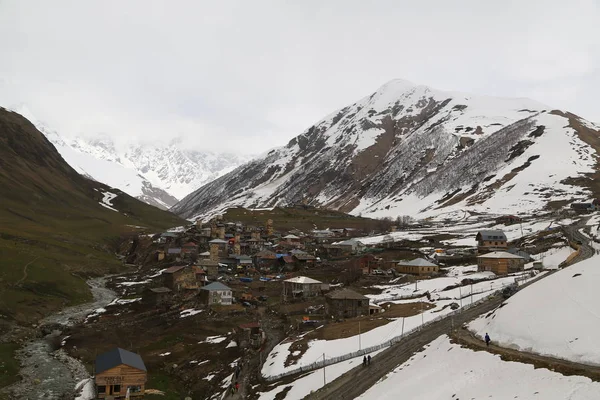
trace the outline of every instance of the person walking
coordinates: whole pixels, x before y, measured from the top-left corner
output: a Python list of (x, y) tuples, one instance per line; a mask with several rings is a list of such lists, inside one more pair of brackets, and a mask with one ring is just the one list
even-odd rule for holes
[(363, 358), (363, 366), (364, 368), (367, 364), (367, 359), (365, 355)]
[(239, 390), (239, 384), (237, 381), (235, 384), (235, 391), (238, 392)]
[(488, 334), (487, 332), (485, 335), (485, 339), (486, 345), (488, 348), (491, 340), (489, 335)]
[(368, 355), (367, 360), (367, 364), (370, 365), (371, 361), (371, 357), (372, 356)]

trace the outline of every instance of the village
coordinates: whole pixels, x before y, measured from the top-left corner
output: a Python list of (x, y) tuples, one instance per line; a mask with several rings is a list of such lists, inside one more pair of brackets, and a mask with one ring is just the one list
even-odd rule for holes
[[(517, 290), (519, 284), (566, 263), (577, 255), (577, 243), (568, 240), (562, 232), (562, 225), (572, 223), (571, 219), (551, 217), (543, 221), (511, 216), (501, 216), (483, 221), (480, 217), (444, 228), (439, 222), (415, 222), (410, 226), (389, 225), (385, 231), (368, 231), (355, 227), (321, 227), (309, 230), (280, 229), (267, 212), (260, 212), (252, 225), (230, 220), (219, 214), (205, 224), (199, 220), (191, 225), (155, 234), (141, 233), (130, 238), (121, 256), (126, 265), (137, 265), (137, 271), (116, 277), (110, 284), (120, 296), (112, 304), (89, 316), (84, 325), (67, 332), (63, 345), (65, 350), (91, 365), (96, 380), (86, 383), (94, 388), (97, 398), (203, 398), (219, 398), (221, 394), (234, 395), (236, 385), (247, 398), (261, 398), (261, 393), (279, 390), (276, 382), (302, 371), (310, 371), (321, 348), (339, 341), (359, 339), (358, 351), (385, 343), (375, 332), (380, 331), (389, 340), (421, 324), (474, 302), (498, 290), (508, 297)], [(348, 351), (331, 347), (326, 357), (343, 359)]]

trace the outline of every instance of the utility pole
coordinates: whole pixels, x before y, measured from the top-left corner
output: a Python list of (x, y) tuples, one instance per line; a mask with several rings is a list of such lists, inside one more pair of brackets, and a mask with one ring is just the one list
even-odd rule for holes
[(404, 331), (404, 327), (405, 317), (402, 317), (402, 326), (401, 335), (403, 335)]
[(462, 293), (461, 286), (459, 286), (459, 295), (461, 310), (462, 311), (463, 304), (462, 301)]
[(473, 304), (473, 283), (471, 283), (471, 304)]
[(325, 363), (325, 353), (323, 353), (323, 386), (327, 385), (326, 384), (326, 380)]
[(360, 320), (358, 321), (359, 339), (359, 352), (361, 349), (361, 333), (360, 324)]

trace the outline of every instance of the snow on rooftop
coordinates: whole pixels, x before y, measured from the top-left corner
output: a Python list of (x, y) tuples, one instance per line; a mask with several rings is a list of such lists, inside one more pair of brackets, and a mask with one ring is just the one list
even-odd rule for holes
[(323, 283), (319, 281), (308, 277), (302, 276), (298, 276), (300, 277), (296, 277), (285, 280), (285, 282), (295, 283), (300, 284), (319, 284)]
[(479, 257), (477, 258), (498, 259), (523, 259), (523, 257), (513, 254), (507, 252), (499, 251), (495, 251), (497, 252), (492, 252), (477, 256)]

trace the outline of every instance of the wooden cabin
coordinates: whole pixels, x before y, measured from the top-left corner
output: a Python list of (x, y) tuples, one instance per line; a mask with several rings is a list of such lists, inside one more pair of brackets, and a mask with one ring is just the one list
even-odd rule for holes
[(351, 318), (370, 314), (369, 299), (365, 296), (353, 291), (349, 289), (342, 289), (326, 295), (327, 313), (332, 316), (339, 318)]
[(508, 249), (507, 238), (503, 231), (499, 230), (484, 230), (477, 233), (476, 238), (478, 249), (477, 247), (478, 254), (484, 254), (488, 252), (499, 251), (504, 251)]
[(505, 275), (509, 273), (520, 271), (524, 270), (525, 259), (520, 256), (506, 252), (491, 252), (477, 257), (478, 263), (478, 271), (491, 271), (498, 275)]
[(422, 258), (418, 258), (410, 261), (399, 261), (397, 265), (397, 271), (400, 273), (416, 275), (421, 276), (433, 275), (439, 273), (439, 266), (433, 263)]
[(144, 396), (145, 386), (147, 379), (147, 369), (142, 359), (138, 354), (119, 348), (115, 349), (97, 356), (95, 362), (95, 380), (97, 399), (125, 399), (128, 394), (131, 399), (140, 398)]

